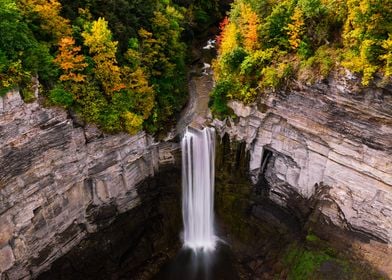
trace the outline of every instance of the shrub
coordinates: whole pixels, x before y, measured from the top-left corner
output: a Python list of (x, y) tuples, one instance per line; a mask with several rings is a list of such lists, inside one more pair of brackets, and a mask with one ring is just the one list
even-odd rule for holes
[(122, 114), (122, 118), (124, 123), (124, 128), (129, 134), (133, 135), (140, 131), (142, 129), (143, 123), (143, 117), (140, 116), (135, 114), (128, 111)]
[(117, 110), (110, 106), (105, 107), (100, 113), (99, 118), (99, 122), (103, 130), (110, 133), (114, 133), (118, 132), (122, 130), (120, 115), (121, 114)]
[(307, 38), (304, 38), (300, 43), (298, 49), (298, 53), (300, 57), (306, 59), (310, 57), (313, 53), (311, 46)]
[(22, 98), (24, 102), (29, 103), (30, 103), (37, 99), (36, 98), (34, 93), (33, 90), (27, 87), (25, 87), (20, 90), (20, 91)]
[(255, 74), (256, 70), (264, 67), (270, 63), (274, 55), (275, 51), (275, 49), (270, 48), (272, 49), (262, 50), (258, 50), (248, 55), (243, 61), (241, 65), (241, 69), (240, 74), (245, 75)]
[(56, 105), (59, 105), (64, 107), (68, 107), (72, 105), (74, 100), (72, 94), (65, 90), (60, 86), (56, 86), (55, 88), (50, 91), (49, 96), (50, 100)]
[(103, 92), (99, 90), (99, 87), (95, 84), (91, 81), (81, 84), (73, 84), (72, 91), (75, 95), (75, 99), (76, 107), (83, 117), (87, 122), (91, 122), (100, 123), (100, 116), (103, 110), (108, 106), (108, 102), (103, 95)]
[(261, 86), (267, 88), (271, 88), (276, 89), (279, 84), (280, 81), (279, 76), (277, 70), (273, 67), (269, 66), (264, 68), (263, 68), (262, 72), (263, 76), (262, 83), (261, 81)]
[(323, 6), (320, 0), (298, 0), (298, 5), (303, 12), (306, 17), (311, 18), (319, 17), (321, 15), (326, 11), (325, 7)]
[(297, 245), (292, 245), (288, 250), (284, 258), (284, 262), (289, 268), (289, 272), (288, 279), (292, 280), (296, 280), (313, 279), (312, 277), (315, 272), (321, 265), (323, 263), (332, 257), (323, 252), (316, 252), (308, 250), (302, 248)]
[(213, 114), (217, 117), (222, 119), (230, 114), (230, 109), (227, 105), (228, 100), (228, 96), (231, 91), (236, 88), (233, 82), (228, 80), (224, 80), (219, 82), (218, 83), (213, 90), (210, 97), (210, 106)]
[(339, 53), (334, 49), (323, 46), (316, 50), (314, 55), (302, 63), (301, 67), (300, 76), (302, 75), (304, 79), (311, 83), (317, 80), (324, 79), (328, 76), (332, 69), (336, 61), (339, 61)]
[(247, 55), (247, 53), (243, 48), (239, 47), (237, 47), (232, 51), (223, 56), (223, 62), (230, 72), (231, 71), (236, 71), (244, 60)]

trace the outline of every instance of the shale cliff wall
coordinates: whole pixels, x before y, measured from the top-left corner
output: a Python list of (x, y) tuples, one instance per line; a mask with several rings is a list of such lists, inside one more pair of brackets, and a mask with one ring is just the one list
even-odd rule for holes
[(151, 137), (142, 132), (132, 137), (126, 134), (112, 135), (104, 135), (96, 128), (79, 126), (61, 109), (41, 107), (37, 102), (26, 104), (22, 101), (18, 92), (11, 92), (0, 98), (0, 279), (32, 279), (50, 266), (52, 262), (72, 249), (89, 233), (96, 232), (101, 226), (110, 224), (117, 215), (128, 211), (141, 204), (138, 186), (147, 178), (152, 176), (165, 166), (174, 164), (179, 145), (172, 143), (154, 143)]
[[(348, 73), (344, 74), (335, 73), (328, 81), (310, 86), (296, 84), (289, 90), (274, 93), (257, 104), (246, 106), (238, 102), (231, 102), (230, 106), (238, 118), (222, 121), (214, 120), (213, 124), (222, 136), (227, 133), (232, 139), (246, 143), (250, 156), (250, 176), (255, 185), (259, 184), (270, 200), (284, 208), (292, 210), (305, 224), (313, 214), (314, 223), (324, 222), (324, 234), (328, 234), (330, 239), (337, 238), (339, 229), (361, 237), (359, 242), (349, 239), (340, 241), (350, 243), (351, 248), (388, 275), (392, 276), (392, 259), (391, 254), (392, 236), (392, 87), (377, 87), (361, 88), (356, 78)], [(337, 230), (326, 230), (327, 225)]]

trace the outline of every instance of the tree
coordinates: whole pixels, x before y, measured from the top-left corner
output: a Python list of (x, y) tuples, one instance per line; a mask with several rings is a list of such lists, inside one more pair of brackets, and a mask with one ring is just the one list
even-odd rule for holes
[(392, 76), (392, 34), (390, 34), (388, 40), (385, 40), (382, 45), (385, 51), (385, 53), (380, 57), (385, 63), (384, 71), (386, 76), (388, 77)]
[(152, 112), (153, 108), (155, 104), (155, 92), (153, 88), (149, 85), (148, 80), (145, 73), (142, 68), (138, 68), (132, 72), (129, 68), (125, 67), (123, 71), (124, 77), (124, 81), (126, 86), (126, 90), (129, 91), (132, 96), (132, 107), (132, 111), (136, 112), (145, 119), (149, 118)]
[(69, 20), (61, 16), (61, 11), (62, 7), (60, 2), (57, 0), (18, 0), (18, 5), (27, 18), (34, 19), (38, 14), (39, 20), (39, 24), (40, 30), (36, 33), (41, 36), (42, 33), (46, 34), (51, 37), (50, 42), (54, 45), (58, 43), (62, 37), (70, 36), (72, 33), (71, 25)]
[(273, 7), (270, 15), (265, 18), (265, 21), (261, 27), (261, 40), (264, 48), (270, 48), (278, 46), (281, 49), (286, 49), (289, 47), (288, 36), (286, 30), (288, 24), (293, 11), (293, 1), (286, 0), (284, 1), (278, 1)]
[(55, 76), (56, 72), (52, 63), (52, 58), (47, 47), (43, 44), (37, 41), (22, 15), (14, 0), (2, 0), (0, 3), (0, 91), (3, 93), (12, 88), (18, 86), (22, 87), (25, 84), (30, 83), (32, 76), (39, 74), (43, 82), (48, 78)]
[(253, 51), (259, 48), (258, 28), (260, 23), (259, 19), (256, 13), (252, 9), (250, 5), (243, 3), (240, 4), (241, 13), (238, 21), (238, 25), (241, 33), (244, 38), (243, 43), (245, 50), (249, 51)]
[(88, 28), (81, 34), (84, 39), (84, 44), (89, 48), (89, 52), (92, 56), (95, 66), (94, 70), (95, 76), (100, 82), (104, 91), (108, 96), (112, 96), (114, 92), (121, 90), (125, 87), (121, 80), (121, 75), (120, 68), (117, 64), (116, 56), (117, 46), (117, 42), (112, 40), (112, 34), (108, 27), (108, 23), (104, 18), (100, 18), (93, 22), (90, 28)]
[(21, 81), (25, 74), (23, 69), (22, 60), (23, 58), (21, 53), (30, 47), (31, 42), (33, 39), (27, 25), (23, 22), (19, 11), (14, 1), (10, 0), (0, 1), (0, 94), (2, 94), (13, 87), (17, 86)]
[(85, 61), (84, 56), (79, 54), (81, 47), (75, 45), (75, 40), (71, 37), (65, 37), (60, 40), (59, 47), (59, 53), (54, 61), (58, 64), (63, 73), (60, 77), (60, 81), (83, 82), (85, 79), (87, 75), (81, 74), (88, 64)]
[(166, 5), (154, 13), (154, 17), (151, 22), (151, 31), (144, 28), (139, 29), (141, 61), (142, 68), (147, 75), (156, 93), (155, 98), (156, 105), (154, 112), (149, 120), (149, 126), (156, 128), (161, 126), (171, 118), (183, 105), (186, 99), (186, 81), (185, 62), (186, 48), (185, 44), (181, 42), (181, 33), (183, 29), (181, 25), (183, 18), (183, 11), (177, 9), (170, 5)]
[(301, 36), (303, 32), (304, 21), (303, 17), (304, 17), (302, 10), (297, 7), (296, 7), (292, 16), (291, 17), (291, 23), (288, 24), (287, 29), (288, 29), (289, 41), (290, 44), (293, 49), (297, 49), (300, 45), (301, 41)]
[(216, 37), (216, 42), (218, 46), (219, 48), (222, 42), (222, 38), (223, 40), (222, 35), (224, 30), (229, 23), (229, 18), (226, 16), (219, 24), (219, 28), (220, 32), (219, 33)]
[(370, 82), (375, 72), (379, 69), (382, 62), (380, 59), (383, 52), (383, 42), (388, 39), (388, 35), (392, 29), (392, 25), (390, 19), (392, 16), (392, 6), (387, 0), (387, 3), (377, 0), (347, 0), (348, 13), (343, 32), (344, 45), (350, 50), (347, 55), (343, 65), (356, 72), (363, 73), (363, 78), (362, 82), (365, 86)]
[(237, 37), (237, 31), (238, 33), (237, 27), (235, 23), (229, 21), (224, 27), (220, 35), (220, 41), (221, 41), (219, 49), (219, 54), (223, 56), (223, 55), (230, 52), (238, 46)]

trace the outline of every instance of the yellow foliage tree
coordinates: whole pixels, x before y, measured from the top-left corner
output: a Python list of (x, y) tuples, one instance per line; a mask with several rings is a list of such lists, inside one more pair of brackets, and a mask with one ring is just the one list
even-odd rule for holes
[(383, 48), (385, 49), (386, 53), (381, 56), (381, 60), (385, 61), (385, 63), (384, 72), (386, 77), (392, 76), (392, 34), (390, 34), (388, 40), (385, 40), (382, 45)]
[(22, 11), (26, 14), (37, 13), (41, 21), (41, 29), (49, 34), (53, 35), (54, 43), (55, 44), (60, 41), (60, 38), (70, 36), (72, 32), (70, 21), (60, 15), (62, 7), (60, 2), (57, 0), (18, 0), (18, 5)]
[(145, 73), (142, 68), (138, 67), (133, 73), (129, 67), (125, 67), (121, 70), (124, 76), (124, 80), (126, 87), (134, 96), (134, 103), (132, 109), (140, 115), (143, 119), (147, 119), (151, 114), (154, 106), (155, 98), (155, 92), (153, 88), (149, 85), (147, 77)]
[(384, 43), (387, 36), (390, 31), (390, 20), (392, 13), (392, 5), (384, 3), (378, 0), (347, 0), (347, 16), (342, 37), (343, 37), (345, 46), (348, 49), (346, 57), (342, 64), (351, 70), (356, 72), (363, 73), (362, 85), (368, 85), (373, 76), (381, 68), (379, 59), (386, 60), (386, 56), (380, 57), (380, 49), (385, 47), (388, 43)]
[(223, 55), (230, 52), (235, 48), (238, 46), (237, 37), (238, 30), (236, 24), (232, 22), (229, 21), (222, 31), (220, 36), (221, 40), (220, 46), (219, 49), (219, 55)]
[(59, 52), (55, 58), (54, 62), (58, 64), (63, 73), (60, 77), (60, 81), (65, 81), (82, 82), (85, 80), (86, 76), (80, 73), (85, 69), (88, 64), (85, 61), (84, 56), (79, 54), (81, 47), (75, 45), (75, 40), (71, 37), (65, 37), (60, 40), (59, 47)]
[(293, 49), (297, 49), (299, 47), (301, 40), (301, 36), (303, 32), (304, 21), (303, 18), (304, 17), (303, 13), (300, 8), (296, 7), (292, 16), (291, 17), (291, 23), (289, 23), (287, 29), (288, 29), (289, 41), (290, 44)]
[(94, 72), (97, 79), (101, 82), (104, 92), (109, 96), (125, 87), (121, 80), (121, 73), (120, 68), (117, 63), (116, 56), (117, 46), (118, 42), (112, 40), (112, 33), (108, 27), (108, 23), (104, 18), (100, 18), (93, 22), (91, 28), (83, 32), (82, 36), (84, 39), (84, 44), (89, 48), (89, 52), (92, 56), (95, 66)]
[(239, 19), (238, 25), (241, 33), (244, 39), (244, 48), (248, 51), (253, 51), (259, 48), (258, 33), (258, 29), (260, 22), (258, 16), (252, 9), (249, 4), (241, 3), (240, 6), (241, 13)]
[(122, 117), (125, 130), (130, 134), (133, 135), (140, 131), (142, 129), (143, 121), (143, 117), (128, 111), (126, 111), (120, 116)]

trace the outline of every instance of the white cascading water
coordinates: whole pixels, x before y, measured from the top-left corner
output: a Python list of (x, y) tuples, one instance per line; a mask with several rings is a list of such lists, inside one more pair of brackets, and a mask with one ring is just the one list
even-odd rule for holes
[(214, 215), (213, 211), (214, 205), (214, 189), (215, 163), (215, 130), (212, 128), (205, 128), (201, 130), (191, 128), (187, 128), (181, 143), (182, 149), (182, 178), (183, 200), (182, 206), (184, 229), (183, 237), (184, 241), (184, 246), (193, 249), (214, 250), (217, 238), (214, 233)]

